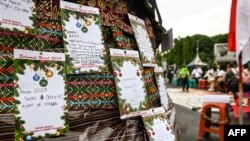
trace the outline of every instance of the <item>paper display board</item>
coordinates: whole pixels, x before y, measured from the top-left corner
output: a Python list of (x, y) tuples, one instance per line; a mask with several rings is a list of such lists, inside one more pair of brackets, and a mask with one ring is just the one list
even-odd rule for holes
[(119, 107), (121, 118), (122, 119), (141, 115), (141, 112), (149, 109), (151, 105), (147, 103), (147, 92), (142, 75), (143, 69), (141, 66), (141, 61), (140, 63), (139, 55), (137, 51), (126, 50), (114, 49), (110, 49), (111, 60), (113, 69), (113, 74), (115, 78), (117, 93), (118, 97)]
[(23, 30), (28, 29), (32, 28), (33, 22), (32, 18), (31, 18), (34, 13), (35, 15), (35, 4), (36, 0), (1, 0), (0, 5), (0, 27), (2, 28), (6, 28), (12, 30), (17, 29), (21, 31), (25, 31)]
[(169, 107), (169, 99), (167, 91), (167, 89), (164, 78), (163, 74), (163, 70), (162, 67), (155, 67), (155, 73), (157, 81), (158, 88), (160, 95), (161, 103), (164, 107), (167, 111)]
[(61, 1), (61, 14), (63, 30), (63, 36), (66, 54), (67, 74), (76, 74), (94, 72), (102, 72), (107, 71), (107, 67), (105, 65), (105, 59), (106, 55), (105, 51), (104, 42), (102, 38), (101, 27), (101, 21), (98, 8), (84, 6), (72, 3)]
[(65, 97), (64, 92), (65, 94), (64, 73), (64, 67), (65, 55), (61, 53), (42, 52), (25, 50), (15, 49), (14, 52), (15, 79), (16, 83), (15, 96), (15, 101), (16, 131), (16, 139), (23, 138), (26, 136), (31, 136), (31, 138), (42, 136), (48, 137), (50, 136), (59, 135), (67, 131), (66, 119), (66, 102), (64, 99)]
[(173, 128), (169, 123), (165, 114), (159, 114), (161, 115), (156, 115), (152, 116), (144, 117), (143, 118), (144, 125), (147, 131), (147, 135), (148, 135), (150, 141), (173, 141), (175, 140), (175, 136), (173, 130)]
[(145, 66), (151, 66), (151, 67), (156, 65), (156, 64), (153, 47), (148, 34), (145, 24), (144, 20), (138, 18), (134, 16), (129, 14), (129, 17), (131, 25), (134, 31), (134, 35), (136, 39), (137, 43), (139, 49), (142, 62), (142, 65)]
[(67, 89), (67, 93), (66, 91), (67, 99), (67, 105), (69, 106), (69, 110), (73, 110), (94, 109), (118, 109), (117, 100), (116, 88), (113, 75), (107, 74), (102, 74), (94, 73), (94, 74), (72, 75), (67, 76), (67, 83), (66, 81)]

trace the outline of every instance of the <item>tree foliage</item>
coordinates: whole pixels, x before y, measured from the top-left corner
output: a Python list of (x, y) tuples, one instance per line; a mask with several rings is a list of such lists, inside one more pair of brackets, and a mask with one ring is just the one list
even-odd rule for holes
[(213, 64), (214, 62), (214, 44), (217, 43), (226, 43), (227, 41), (227, 34), (221, 34), (210, 37), (204, 35), (197, 34), (192, 36), (187, 36), (184, 38), (178, 38), (174, 39), (174, 46), (167, 54), (163, 55), (163, 58), (166, 58), (169, 65), (170, 64), (176, 64), (176, 66), (186, 65), (188, 64), (195, 58), (196, 54), (196, 48), (198, 47), (199, 50), (198, 51), (200, 57), (202, 61), (207, 63), (209, 64)]

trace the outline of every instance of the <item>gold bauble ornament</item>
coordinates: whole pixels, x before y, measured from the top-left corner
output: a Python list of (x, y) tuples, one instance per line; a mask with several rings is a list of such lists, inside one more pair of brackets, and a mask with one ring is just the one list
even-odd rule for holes
[(30, 33), (29, 32), (29, 31), (25, 29), (24, 32), (26, 34)]
[(31, 65), (30, 63), (30, 68), (33, 69), (35, 68), (35, 64), (33, 62)]
[(52, 77), (53, 76), (53, 72), (51, 70), (47, 70), (45, 74), (47, 78), (48, 77)]
[(61, 134), (58, 130), (56, 133), (56, 136), (60, 136)]
[(85, 21), (86, 26), (90, 26), (91, 24), (91, 22), (89, 21)]

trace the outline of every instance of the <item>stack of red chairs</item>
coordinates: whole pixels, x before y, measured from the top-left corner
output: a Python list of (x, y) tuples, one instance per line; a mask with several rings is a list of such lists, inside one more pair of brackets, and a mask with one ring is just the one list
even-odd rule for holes
[(207, 89), (207, 80), (203, 79), (200, 79), (198, 83), (198, 88), (201, 89)]

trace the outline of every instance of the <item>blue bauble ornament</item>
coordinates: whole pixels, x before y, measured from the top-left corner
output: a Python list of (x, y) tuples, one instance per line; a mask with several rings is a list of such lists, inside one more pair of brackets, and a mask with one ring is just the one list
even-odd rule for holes
[(34, 76), (33, 75), (33, 80), (36, 81), (37, 81), (41, 78), (40, 77), (36, 72)]
[(80, 71), (79, 70), (75, 70), (75, 74), (80, 74)]
[(77, 22), (76, 25), (76, 27), (80, 28), (81, 27), (81, 23), (79, 22)]
[(29, 134), (25, 139), (25, 141), (32, 141), (32, 138)]

